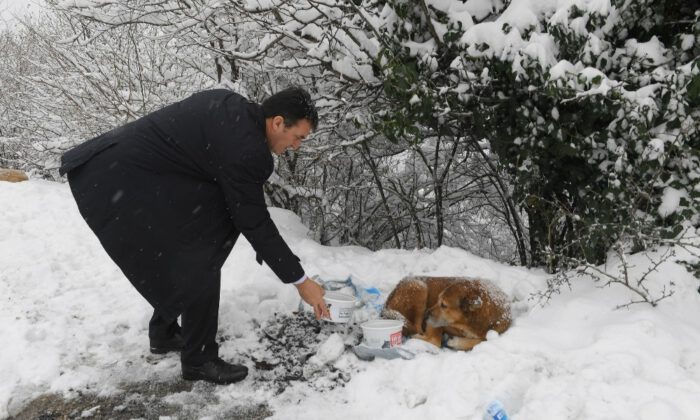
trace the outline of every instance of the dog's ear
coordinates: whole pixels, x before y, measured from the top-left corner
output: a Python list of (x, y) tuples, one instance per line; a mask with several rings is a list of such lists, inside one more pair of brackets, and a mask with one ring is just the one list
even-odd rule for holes
[(476, 299), (471, 299), (464, 297), (460, 299), (460, 308), (464, 313), (475, 310), (481, 307), (482, 305), (482, 301), (480, 297), (474, 298)]
[(464, 313), (470, 312), (469, 311), (469, 302), (467, 298), (464, 297), (460, 299), (460, 310)]

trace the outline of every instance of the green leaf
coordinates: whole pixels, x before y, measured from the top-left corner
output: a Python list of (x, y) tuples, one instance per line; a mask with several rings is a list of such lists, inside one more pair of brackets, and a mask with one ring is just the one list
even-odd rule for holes
[(679, 129), (681, 126), (680, 120), (677, 118), (675, 118), (667, 123), (667, 128), (672, 130), (675, 129)]
[(700, 105), (700, 74), (696, 74), (688, 85), (687, 88), (687, 94), (689, 99), (689, 103), (693, 106), (697, 106)]

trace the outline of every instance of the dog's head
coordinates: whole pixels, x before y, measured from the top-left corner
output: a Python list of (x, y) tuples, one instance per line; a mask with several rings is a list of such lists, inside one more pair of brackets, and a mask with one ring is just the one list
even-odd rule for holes
[(468, 325), (469, 318), (475, 314), (484, 304), (482, 296), (478, 289), (465, 284), (455, 284), (444, 289), (439, 295), (435, 305), (427, 310), (427, 323), (435, 327), (441, 327), (450, 326), (459, 328), (460, 325)]

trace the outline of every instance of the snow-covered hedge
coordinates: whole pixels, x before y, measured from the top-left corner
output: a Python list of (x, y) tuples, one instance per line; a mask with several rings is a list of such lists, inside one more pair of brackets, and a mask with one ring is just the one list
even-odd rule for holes
[(513, 177), (515, 199), (528, 216), (532, 262), (547, 263), (552, 270), (561, 262), (602, 261), (613, 242), (629, 239), (637, 249), (679, 234), (684, 222), (699, 225), (700, 187), (700, 11), (684, 1), (550, 1), (546, 0), (480, 1), (421, 0), (417, 1), (365, 1), (358, 7), (368, 33), (376, 36), (375, 74), (395, 106), (376, 121), (389, 138), (415, 137), (418, 142), (425, 126), (464, 137), (488, 140), (498, 159)]

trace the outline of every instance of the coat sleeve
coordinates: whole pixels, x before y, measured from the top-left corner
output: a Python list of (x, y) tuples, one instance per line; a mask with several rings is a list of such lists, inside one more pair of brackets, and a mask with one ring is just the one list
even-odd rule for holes
[(263, 138), (252, 126), (255, 122), (244, 122), (245, 118), (250, 119), (244, 110), (233, 109), (241, 113), (240, 118), (234, 117), (239, 123), (237, 128), (227, 124), (233, 117), (229, 111), (227, 118), (227, 122), (220, 127), (233, 130), (212, 143), (211, 154), (217, 176), (216, 181), (222, 188), (233, 223), (236, 229), (242, 233), (250, 243), (258, 255), (284, 283), (292, 283), (298, 281), (304, 274), (298, 258), (291, 250), (279, 233), (269, 214), (264, 198), (263, 185), (269, 175), (272, 164), (272, 159)]

